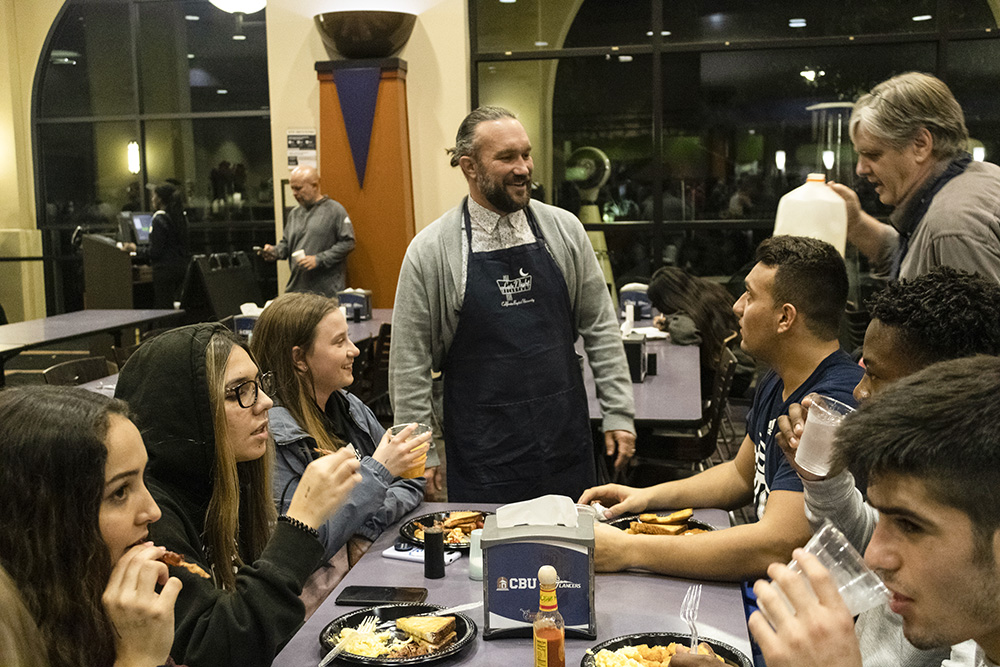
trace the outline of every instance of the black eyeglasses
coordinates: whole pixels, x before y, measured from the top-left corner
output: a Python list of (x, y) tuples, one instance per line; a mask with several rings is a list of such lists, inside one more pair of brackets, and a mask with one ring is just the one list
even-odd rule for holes
[(241, 407), (247, 409), (253, 407), (257, 402), (260, 389), (269, 395), (272, 391), (274, 386), (274, 377), (272, 372), (267, 372), (260, 375), (254, 380), (247, 380), (226, 391), (226, 398), (231, 400), (235, 399)]

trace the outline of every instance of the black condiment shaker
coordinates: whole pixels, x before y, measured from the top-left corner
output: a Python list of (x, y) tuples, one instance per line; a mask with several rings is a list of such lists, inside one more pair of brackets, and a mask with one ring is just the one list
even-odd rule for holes
[(440, 527), (431, 527), (424, 530), (424, 574), (425, 578), (436, 579), (445, 577), (445, 571), (443, 531)]

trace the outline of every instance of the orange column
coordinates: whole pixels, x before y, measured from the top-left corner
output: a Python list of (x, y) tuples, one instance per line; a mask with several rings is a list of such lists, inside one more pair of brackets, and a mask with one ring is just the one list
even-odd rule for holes
[[(378, 61), (333, 61), (316, 63), (320, 92), (319, 165), (322, 191), (344, 205), (353, 223), (357, 244), (347, 259), (347, 286), (372, 290), (373, 308), (392, 308), (399, 272), (406, 249), (415, 232), (405, 81), (406, 63), (397, 57)], [(380, 65), (381, 73), (363, 188), (359, 185), (336, 85), (337, 68)]]

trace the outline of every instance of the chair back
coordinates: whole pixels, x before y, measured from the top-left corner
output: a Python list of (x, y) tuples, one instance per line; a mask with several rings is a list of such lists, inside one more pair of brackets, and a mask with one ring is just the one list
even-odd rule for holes
[(50, 385), (75, 386), (111, 375), (113, 371), (109, 367), (109, 362), (103, 357), (98, 356), (73, 360), (56, 364), (44, 370), (43, 375), (46, 383)]
[(714, 380), (712, 394), (708, 404), (703, 411), (703, 419), (707, 425), (707, 429), (704, 434), (704, 449), (708, 449), (707, 457), (715, 450), (718, 436), (732, 384), (738, 362), (732, 350), (727, 347), (723, 347)]
[(136, 344), (120, 347), (112, 345), (111, 349), (117, 365), (120, 370), (123, 367), (128, 359), (142, 343), (136, 343)]
[(367, 403), (382, 424), (392, 425), (394, 414), (389, 396), (388, 376), (390, 347), (391, 343), (391, 323), (382, 323), (377, 339), (375, 340), (372, 382), (372, 397)]

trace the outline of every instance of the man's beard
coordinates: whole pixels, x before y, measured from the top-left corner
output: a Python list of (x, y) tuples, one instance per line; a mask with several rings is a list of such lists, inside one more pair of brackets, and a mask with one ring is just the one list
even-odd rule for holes
[[(478, 183), (480, 191), (487, 201), (498, 210), (508, 214), (525, 208), (531, 200), (531, 185), (530, 174), (522, 179), (526, 186), (523, 201), (513, 198), (508, 192), (503, 179), (492, 179), (488, 176), (484, 176), (478, 179)], [(518, 184), (521, 179), (515, 179), (512, 185)]]

